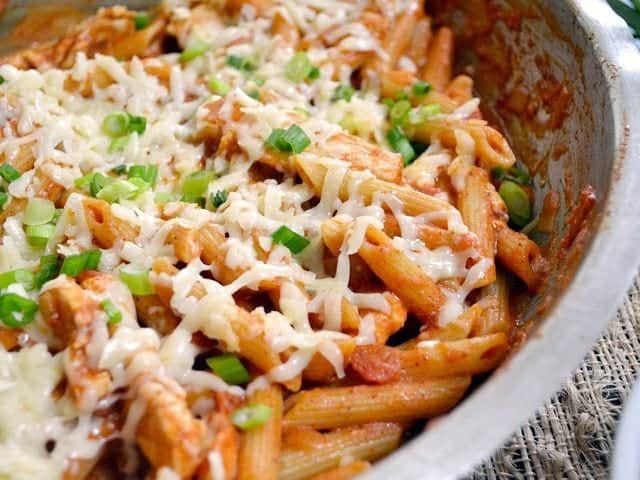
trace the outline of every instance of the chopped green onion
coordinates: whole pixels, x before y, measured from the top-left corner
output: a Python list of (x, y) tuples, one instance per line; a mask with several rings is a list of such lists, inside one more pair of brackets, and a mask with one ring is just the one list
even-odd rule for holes
[(395, 103), (393, 99), (389, 98), (383, 98), (381, 102), (390, 109), (392, 108)]
[(229, 55), (226, 60), (226, 64), (238, 70), (249, 72), (255, 69), (255, 66), (247, 59), (241, 56)]
[(0, 209), (4, 208), (4, 207), (9, 200), (9, 196), (4, 190), (0, 190)]
[(153, 187), (156, 183), (158, 174), (158, 167), (153, 165), (134, 165), (129, 168), (128, 175), (128, 179), (138, 178), (144, 180), (148, 184)]
[(134, 25), (136, 30), (140, 30), (144, 29), (150, 25), (151, 21), (150, 17), (146, 12), (143, 12), (136, 14), (134, 18), (133, 19)]
[(133, 295), (137, 295), (140, 296), (153, 294), (155, 290), (150, 280), (148, 271), (139, 269), (129, 265), (121, 268), (119, 274), (120, 278), (127, 286)]
[(526, 191), (520, 186), (517, 183), (507, 180), (500, 185), (499, 192), (507, 207), (510, 221), (515, 225), (521, 228), (525, 226), (531, 221), (532, 215), (532, 211), (529, 197)]
[(226, 354), (209, 358), (205, 361), (211, 370), (228, 384), (233, 385), (238, 385), (247, 383), (250, 379), (249, 373), (239, 359), (234, 354)]
[(54, 214), (50, 222), (51, 223), (55, 225), (58, 221), (62, 215), (64, 211), (64, 209), (58, 208), (56, 208), (54, 212)]
[(210, 47), (210, 45), (202, 41), (197, 40), (193, 43), (181, 53), (179, 58), (181, 62), (189, 62), (200, 56), (204, 55)]
[(211, 76), (208, 82), (208, 86), (211, 92), (215, 94), (223, 96), (227, 94), (231, 89), (230, 85), (215, 76)]
[(300, 153), (306, 149), (310, 145), (311, 141), (304, 131), (299, 126), (294, 124), (288, 128), (285, 134), (284, 139), (290, 146), (293, 153)]
[(289, 80), (293, 82), (301, 82), (308, 78), (311, 72), (314, 67), (306, 52), (297, 52), (288, 62), (285, 67), (284, 76)]
[(101, 126), (103, 133), (113, 138), (121, 137), (129, 132), (130, 115), (125, 112), (115, 112), (106, 116), (103, 121)]
[(21, 177), (21, 174), (12, 166), (8, 164), (2, 164), (0, 167), (0, 175), (7, 183), (11, 183)]
[(311, 141), (304, 131), (299, 126), (294, 124), (286, 130), (278, 128), (274, 129), (265, 142), (267, 146), (285, 153), (292, 152), (297, 154), (303, 151), (310, 145)]
[(255, 100), (259, 101), (261, 97), (260, 94), (261, 93), (257, 90), (254, 90), (249, 92), (248, 91), (247, 95)]
[(405, 166), (409, 165), (416, 157), (415, 151), (408, 139), (399, 128), (394, 127), (387, 133), (387, 138), (393, 151), (401, 154)]
[(117, 309), (117, 308), (110, 299), (104, 299), (100, 304), (101, 309), (104, 311), (107, 316), (107, 324), (111, 325), (119, 323), (122, 319), (123, 316), (121, 311)]
[(216, 209), (218, 208), (226, 202), (228, 197), (228, 191), (223, 189), (224, 190), (219, 190), (210, 196), (210, 200), (213, 207)]
[(427, 105), (423, 105), (413, 109), (409, 112), (408, 119), (409, 123), (415, 125), (421, 124), (434, 117), (441, 113), (441, 108), (439, 104), (431, 104)]
[(127, 165), (123, 164), (121, 164), (111, 169), (111, 172), (116, 175), (122, 175), (127, 173), (128, 169)]
[(24, 212), (23, 221), (24, 225), (41, 225), (50, 222), (53, 218), (55, 214), (55, 206), (51, 200), (40, 198), (31, 198), (28, 202)]
[(401, 91), (396, 94), (396, 101), (407, 100), (409, 99), (409, 95), (408, 93), (404, 91)]
[(206, 170), (191, 173), (183, 180), (182, 191), (183, 195), (188, 195), (196, 197), (203, 197), (207, 192), (209, 183), (216, 177), (215, 172)]
[(339, 85), (335, 90), (332, 98), (334, 101), (343, 100), (350, 102), (355, 92), (355, 90), (352, 86), (348, 85)]
[(107, 178), (103, 174), (99, 173), (95, 173), (92, 177), (89, 187), (90, 194), (95, 197), (97, 196), (99, 192), (103, 189), (107, 182)]
[(10, 284), (20, 283), (24, 285), (25, 289), (29, 290), (33, 289), (34, 285), (34, 274), (30, 270), (24, 269), (18, 269), (16, 270), (9, 271), (0, 274), (0, 289), (7, 288)]
[(45, 283), (54, 278), (58, 275), (59, 270), (60, 266), (59, 257), (54, 254), (49, 255), (45, 255), (40, 258), (40, 267), (39, 271), (35, 275), (35, 279), (34, 283), (36, 289), (40, 289)]
[(506, 180), (522, 185), (532, 185), (532, 179), (529, 173), (515, 166), (508, 169), (499, 166), (492, 169), (491, 174), (494, 180), (498, 182), (502, 182)]
[(249, 406), (243, 407), (236, 410), (231, 414), (231, 420), (234, 425), (243, 430), (250, 430), (262, 425), (267, 421), (268, 421), (272, 414), (272, 408), (262, 404), (257, 404)]
[(298, 254), (304, 250), (310, 243), (309, 240), (283, 225), (274, 232), (271, 236), (274, 243), (284, 245), (294, 254)]
[(265, 142), (266, 145), (276, 150), (284, 152), (289, 151), (290, 146), (284, 141), (284, 137), (286, 130), (279, 128), (274, 128)]
[(129, 118), (128, 132), (131, 133), (135, 132), (141, 135), (146, 131), (146, 126), (147, 122), (146, 118), (142, 116), (138, 116), (127, 114)]
[(123, 136), (115, 139), (111, 142), (108, 149), (108, 153), (118, 153), (123, 151), (127, 145), (131, 137), (127, 136)]
[(180, 201), (187, 203), (192, 203), (196, 204), (202, 208), (204, 208), (206, 203), (206, 198), (203, 196), (194, 195), (190, 194), (185, 194), (180, 197)]
[(318, 79), (320, 76), (320, 72), (319, 68), (314, 66), (311, 70), (308, 75), (308, 79), (313, 80)]
[(38, 304), (34, 301), (13, 293), (0, 294), (0, 321), (10, 328), (19, 328), (25, 326), (33, 321), (38, 310)]
[(412, 90), (414, 95), (419, 96), (423, 96), (427, 94), (431, 91), (432, 87), (430, 83), (422, 81), (418, 81), (413, 85)]
[(102, 253), (100, 250), (95, 249), (93, 250), (89, 250), (80, 254), (70, 255), (64, 258), (60, 271), (63, 274), (74, 277), (87, 270), (96, 270), (99, 265)]
[(114, 203), (122, 200), (135, 198), (137, 196), (149, 186), (146, 182), (142, 181), (142, 187), (134, 182), (134, 180), (141, 180), (139, 179), (126, 180), (120, 179), (116, 179), (105, 186), (97, 193), (96, 197), (110, 203)]
[(154, 196), (155, 202), (158, 203), (166, 203), (176, 201), (179, 199), (179, 195), (173, 193), (163, 192), (156, 192)]
[(5, 83), (6, 80), (5, 79), (1, 74), (0, 76), (0, 84), (1, 86), (4, 82)]
[(391, 122), (394, 125), (400, 125), (404, 124), (407, 119), (408, 115), (411, 110), (411, 103), (407, 100), (400, 100), (394, 104), (389, 113)]
[(27, 242), (33, 247), (38, 248), (43, 248), (55, 232), (55, 226), (50, 224), (46, 224), (42, 225), (30, 225), (25, 227), (25, 233), (27, 238)]

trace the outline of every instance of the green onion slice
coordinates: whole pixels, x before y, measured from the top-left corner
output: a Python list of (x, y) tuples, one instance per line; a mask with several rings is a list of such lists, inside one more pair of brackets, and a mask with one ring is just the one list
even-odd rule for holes
[(244, 57), (233, 55), (229, 55), (226, 60), (227, 65), (239, 70), (247, 72), (251, 71), (255, 69), (255, 67), (252, 62)]
[(292, 230), (286, 226), (283, 225), (274, 232), (271, 236), (274, 243), (284, 245), (294, 254), (298, 254), (304, 250), (310, 243), (310, 241)]
[(24, 212), (23, 221), (24, 225), (41, 225), (50, 222), (53, 218), (56, 211), (54, 203), (48, 199), (38, 198), (31, 198), (28, 202)]
[(4, 84), (6, 80), (5, 79), (1, 74), (0, 76), (0, 85)]
[(121, 164), (111, 169), (111, 173), (115, 174), (116, 175), (122, 175), (127, 173), (128, 169), (127, 165), (123, 164)]
[(411, 164), (416, 157), (415, 150), (408, 139), (399, 128), (394, 127), (387, 133), (387, 138), (393, 151), (401, 154), (405, 166)]
[(49, 224), (44, 224), (42, 225), (28, 225), (25, 229), (25, 233), (27, 238), (27, 242), (33, 247), (37, 248), (41, 248), (45, 247), (50, 238), (54, 235), (56, 229), (55, 225)]
[(215, 209), (219, 208), (222, 205), (227, 201), (228, 195), (228, 191), (224, 189), (223, 190), (219, 190), (212, 194), (210, 198), (211, 204)]
[(149, 26), (151, 22), (151, 18), (150, 17), (146, 12), (142, 12), (137, 14), (136, 14), (134, 18), (133, 17), (134, 26), (136, 30), (140, 30), (144, 29)]
[(294, 124), (286, 130), (278, 128), (274, 129), (265, 142), (267, 146), (284, 153), (292, 152), (297, 154), (303, 151), (310, 145), (311, 141), (302, 128)]
[(204, 196), (200, 196), (191, 194), (185, 194), (180, 197), (180, 201), (188, 203), (192, 203), (196, 204), (202, 208), (204, 208), (206, 204), (206, 199)]
[(115, 139), (111, 142), (108, 148), (108, 153), (118, 153), (123, 151), (126, 147), (130, 139), (131, 138), (127, 135)]
[(339, 85), (335, 90), (332, 98), (334, 101), (343, 100), (350, 102), (355, 92), (355, 90), (352, 86), (348, 85)]
[(128, 175), (128, 179), (138, 178), (143, 180), (149, 185), (153, 187), (156, 184), (158, 175), (158, 167), (153, 165), (134, 165), (129, 168)]
[(228, 384), (233, 385), (238, 385), (247, 383), (250, 379), (249, 373), (239, 359), (234, 354), (226, 354), (209, 358), (205, 361), (211, 370)]
[(102, 251), (95, 249), (78, 254), (72, 255), (65, 257), (61, 267), (61, 273), (69, 276), (74, 277), (87, 270), (97, 270), (100, 262)]
[(100, 304), (101, 309), (104, 311), (107, 316), (107, 324), (111, 325), (119, 323), (122, 319), (122, 313), (114, 304), (110, 299), (104, 299)]
[(25, 326), (33, 321), (38, 310), (38, 304), (34, 301), (13, 293), (0, 294), (0, 321), (10, 328), (19, 328)]
[(140, 269), (130, 265), (121, 268), (119, 274), (120, 278), (127, 286), (133, 295), (136, 295), (140, 296), (153, 294), (155, 291), (149, 277), (149, 271)]
[(431, 91), (432, 87), (433, 86), (429, 83), (424, 81), (418, 81), (413, 85), (412, 90), (414, 95), (419, 96), (423, 96), (427, 94)]
[(145, 117), (128, 114), (129, 118), (128, 132), (131, 133), (137, 132), (141, 136), (146, 130), (147, 121)]
[(314, 67), (306, 52), (297, 52), (287, 63), (284, 70), (284, 74), (287, 79), (293, 82), (301, 82), (308, 78)]
[(211, 76), (208, 82), (208, 86), (211, 92), (215, 94), (223, 96), (227, 94), (231, 89), (230, 85), (215, 76)]
[(126, 199), (131, 199), (136, 197), (149, 186), (143, 181), (144, 186), (142, 187), (134, 182), (137, 179), (127, 180), (118, 179), (109, 183), (99, 191), (96, 197), (110, 203), (114, 203)]
[(178, 195), (173, 193), (163, 192), (156, 192), (154, 196), (155, 202), (158, 203), (166, 203), (176, 201), (181, 197)]
[(125, 112), (115, 112), (108, 115), (104, 118), (101, 126), (103, 133), (113, 138), (121, 137), (129, 132), (130, 115)]
[(508, 169), (499, 166), (492, 169), (491, 174), (494, 180), (498, 182), (502, 182), (506, 180), (522, 185), (532, 185), (532, 179), (531, 175), (527, 172), (515, 166)]
[(14, 167), (9, 164), (2, 164), (0, 167), (0, 175), (7, 183), (11, 183), (21, 177), (21, 173), (14, 168)]
[(9, 196), (4, 190), (0, 190), (0, 209), (3, 209), (6, 204), (9, 200)]
[(499, 192), (507, 207), (510, 220), (512, 223), (521, 228), (527, 225), (532, 220), (532, 211), (531, 206), (527, 192), (519, 185), (517, 183), (507, 180), (500, 185)]
[(208, 43), (198, 40), (193, 42), (190, 46), (181, 53), (179, 58), (181, 62), (189, 62), (200, 56), (204, 55), (210, 47)]
[(211, 181), (216, 178), (215, 172), (206, 170), (191, 173), (183, 180), (182, 191), (183, 195), (186, 195), (196, 197), (203, 197), (207, 192), (208, 186)]
[(40, 289), (44, 284), (58, 275), (60, 267), (59, 257), (55, 254), (45, 255), (40, 258), (40, 269), (35, 275), (34, 283), (36, 289)]
[(24, 285), (25, 289), (29, 290), (33, 289), (34, 285), (34, 274), (30, 270), (24, 269), (18, 269), (16, 270), (9, 271), (0, 274), (0, 289), (7, 288), (10, 284), (20, 283)]
[(400, 100), (393, 105), (389, 113), (391, 121), (393, 125), (403, 125), (407, 119), (410, 111), (411, 111), (411, 103), (407, 100)]
[(234, 425), (243, 430), (250, 430), (260, 426), (269, 420), (272, 414), (272, 408), (262, 404), (255, 404), (249, 406), (243, 407), (236, 410), (231, 414), (231, 420)]

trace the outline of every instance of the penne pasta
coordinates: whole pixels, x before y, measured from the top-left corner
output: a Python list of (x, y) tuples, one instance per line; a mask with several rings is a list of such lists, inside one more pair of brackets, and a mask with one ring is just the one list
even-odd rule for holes
[(285, 405), (284, 426), (309, 426), (319, 429), (328, 429), (360, 424), (374, 421), (391, 422), (404, 422), (422, 418), (430, 418), (444, 413), (452, 408), (460, 399), (468, 387), (470, 380), (470, 376), (460, 376), (406, 383), (394, 383), (385, 385), (326, 388), (317, 388), (298, 393), (288, 398)]
[(464, 188), (460, 194), (458, 205), (464, 222), (477, 237), (477, 247), (484, 260), (489, 261), (490, 265), (485, 271), (483, 276), (476, 281), (475, 288), (493, 284), (496, 275), (495, 270), (496, 234), (494, 224), (494, 217), (491, 196), (491, 191), (493, 187), (489, 182), (488, 174), (478, 167), (471, 167), (467, 176)]
[(381, 457), (393, 449), (398, 445), (402, 431), (399, 425), (391, 423), (373, 423), (356, 427), (340, 429), (325, 434), (320, 437), (320, 443), (309, 451), (299, 450), (285, 450), (281, 458), (279, 480), (297, 480), (304, 479), (339, 466), (342, 458), (349, 458), (353, 460), (373, 461)]
[(261, 404), (271, 408), (271, 415), (267, 422), (256, 429), (246, 432), (242, 436), (238, 469), (238, 480), (252, 480), (258, 478), (266, 480), (278, 480), (281, 437), (281, 428), (283, 404), (282, 395), (279, 387), (275, 386), (264, 390), (258, 390), (247, 398), (249, 403)]

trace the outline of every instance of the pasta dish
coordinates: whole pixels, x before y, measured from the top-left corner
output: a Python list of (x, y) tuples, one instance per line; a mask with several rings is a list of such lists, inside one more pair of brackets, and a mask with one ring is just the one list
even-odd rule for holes
[(517, 332), (509, 305), (510, 289), (538, 291), (545, 277), (545, 259), (528, 234), (543, 225), (533, 212), (533, 181), (502, 134), (483, 118), (469, 74), (454, 75), (454, 36), (450, 27), (435, 25), (418, 0), (263, 0), (206, 2), (170, 0), (153, 12), (135, 12), (119, 6), (102, 9), (62, 38), (0, 58), (0, 444), (0, 479), (100, 479), (119, 478), (225, 480), (348, 479), (360, 474), (431, 420), (455, 407), (476, 380), (496, 368), (512, 347)]

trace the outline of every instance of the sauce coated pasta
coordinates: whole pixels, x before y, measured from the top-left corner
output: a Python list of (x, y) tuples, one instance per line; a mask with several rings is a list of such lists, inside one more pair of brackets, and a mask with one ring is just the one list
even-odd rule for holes
[(531, 181), (503, 136), (483, 119), (469, 75), (453, 76), (454, 35), (447, 27), (434, 28), (420, 1), (263, 0), (211, 2), (171, 0), (150, 14), (117, 7), (103, 9), (60, 40), (0, 58), (0, 361), (0, 478), (35, 479), (128, 478), (222, 480), (349, 479), (367, 470), (372, 462), (393, 451), (416, 424), (448, 412), (463, 398), (474, 376), (492, 371), (507, 355), (515, 336), (508, 289), (517, 282), (535, 293), (545, 277), (545, 260), (527, 233), (535, 225)]

